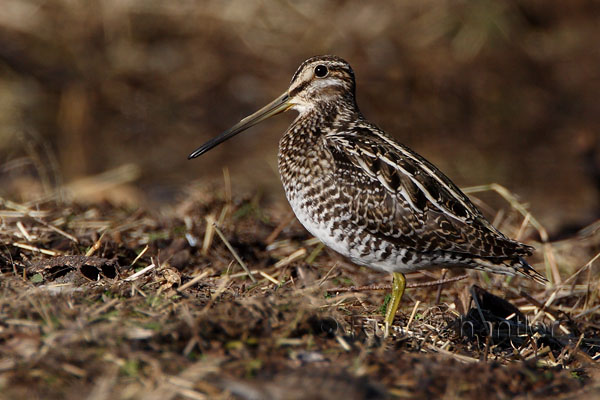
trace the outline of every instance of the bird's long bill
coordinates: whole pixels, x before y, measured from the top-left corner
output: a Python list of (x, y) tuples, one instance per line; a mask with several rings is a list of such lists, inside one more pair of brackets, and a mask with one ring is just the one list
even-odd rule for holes
[(288, 94), (286, 92), (267, 105), (256, 112), (246, 117), (229, 129), (225, 131), (218, 136), (210, 140), (201, 146), (188, 156), (189, 159), (195, 158), (207, 152), (218, 145), (245, 130), (253, 126), (270, 117), (285, 111), (292, 105), (288, 101)]

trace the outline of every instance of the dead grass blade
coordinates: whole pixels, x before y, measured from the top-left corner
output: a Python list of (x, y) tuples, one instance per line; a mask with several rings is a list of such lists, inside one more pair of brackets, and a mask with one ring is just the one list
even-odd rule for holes
[(258, 282), (256, 280), (250, 272), (247, 266), (242, 260), (226, 238), (216, 224), (217, 223), (213, 223), (213, 226), (216, 232), (219, 236), (228, 249), (234, 257), (238, 263), (244, 270), (249, 278), (251, 279), (253, 283), (254, 283)]

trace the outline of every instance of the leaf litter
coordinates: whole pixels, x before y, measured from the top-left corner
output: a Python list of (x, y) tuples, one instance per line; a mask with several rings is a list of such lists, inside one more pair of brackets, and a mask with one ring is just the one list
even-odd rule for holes
[(453, 397), (465, 398), (535, 396), (558, 398), (599, 392), (597, 365), (600, 354), (599, 274), (596, 268), (600, 238), (597, 233), (550, 244), (533, 216), (522, 215), (523, 207), (510, 201), (499, 228), (516, 231), (539, 249), (532, 260), (540, 271), (547, 266), (554, 282), (546, 288), (524, 279), (460, 271), (430, 271), (408, 275), (408, 281), (416, 287), (407, 291), (389, 338), (383, 338), (382, 308), (389, 286), (389, 276), (353, 265), (312, 239), (286, 209), (255, 196), (232, 195), (213, 188), (195, 188), (177, 205), (159, 210), (132, 209), (107, 203), (82, 205), (49, 201), (33, 205), (2, 201), (0, 243), (0, 386), (3, 397), (12, 398), (136, 398), (238, 398), (249, 399)]

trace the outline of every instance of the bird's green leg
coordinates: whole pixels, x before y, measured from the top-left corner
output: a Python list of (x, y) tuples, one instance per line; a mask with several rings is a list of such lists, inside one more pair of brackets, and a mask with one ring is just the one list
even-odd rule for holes
[(398, 272), (394, 272), (393, 275), (392, 291), (392, 295), (387, 307), (385, 318), (385, 332), (384, 334), (387, 338), (389, 331), (389, 326), (391, 326), (405, 289), (406, 281), (404, 274)]

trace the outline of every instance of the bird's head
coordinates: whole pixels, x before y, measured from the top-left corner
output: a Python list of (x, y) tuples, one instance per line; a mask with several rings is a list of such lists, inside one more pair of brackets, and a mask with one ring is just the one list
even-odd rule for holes
[(290, 105), (290, 108), (302, 113), (315, 107), (327, 103), (341, 104), (346, 103), (354, 104), (355, 90), (355, 83), (354, 72), (348, 63), (344, 60), (336, 56), (326, 55), (313, 57), (307, 60), (298, 68), (291, 81), (290, 86), (287, 92), (287, 101)]
[(327, 55), (313, 57), (302, 63), (294, 75), (287, 91), (258, 111), (243, 119), (235, 125), (218, 136), (212, 139), (200, 147), (187, 157), (191, 159), (199, 156), (239, 133), (273, 116), (290, 109), (298, 111), (301, 115), (317, 107), (331, 105), (355, 107), (355, 80), (353, 70), (347, 62), (337, 56)]

